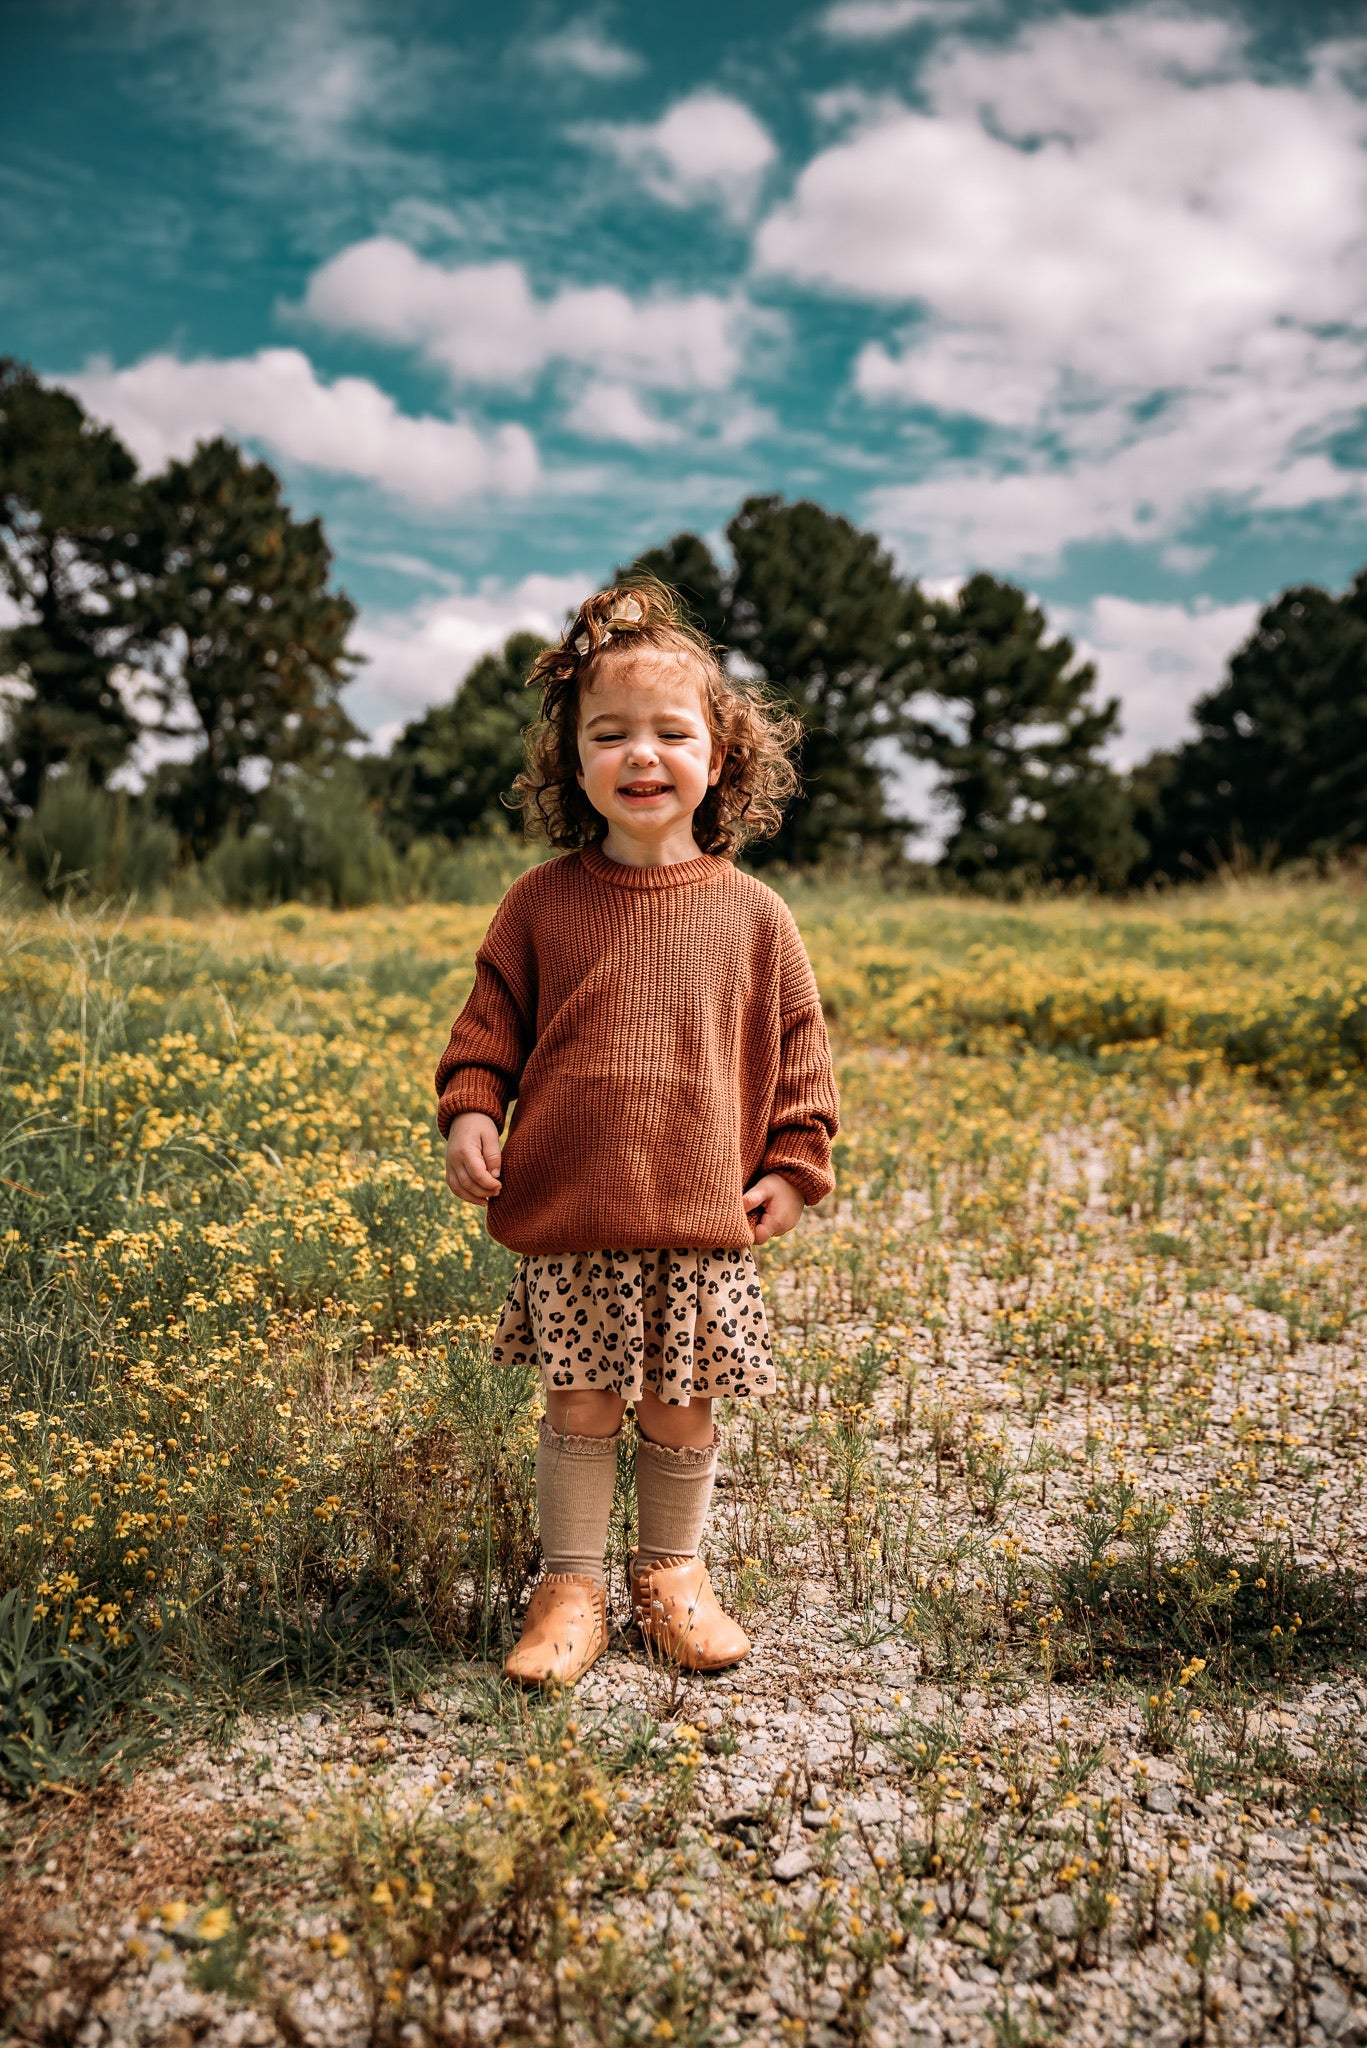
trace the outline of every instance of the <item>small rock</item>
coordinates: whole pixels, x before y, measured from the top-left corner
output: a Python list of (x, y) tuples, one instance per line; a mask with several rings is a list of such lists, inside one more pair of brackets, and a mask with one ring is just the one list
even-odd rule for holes
[(854, 1816), (865, 1826), (896, 1825), (902, 1818), (900, 1803), (891, 1793), (869, 1795), (855, 1801), (852, 1808)]
[(1065, 1893), (1056, 1893), (1038, 1902), (1036, 1913), (1037, 1923), (1057, 1939), (1064, 1940), (1071, 1939), (1075, 1933), (1077, 1920), (1076, 1910), (1073, 1900)]
[(471, 2015), (468, 2024), (470, 2036), (477, 2041), (486, 2042), (495, 2040), (503, 2029), (502, 2014), (497, 2006), (488, 2005), (477, 2008)]
[(409, 1711), (402, 1716), (402, 1726), (408, 1732), (421, 1739), (428, 1739), (437, 1732), (440, 1724), (435, 1716), (417, 1711)]
[(1347, 2031), (1354, 2016), (1348, 1997), (1340, 1985), (1329, 1979), (1315, 1994), (1312, 2001), (1312, 2012), (1315, 2020), (1332, 2041)]
[(960, 1921), (952, 1931), (952, 1939), (960, 1945), (985, 1954), (989, 1944), (988, 1936), (983, 1929), (967, 1921)]
[(1254, 1853), (1266, 1864), (1278, 1866), (1290, 1866), (1298, 1861), (1297, 1854), (1283, 1842), (1271, 1838)]
[(452, 1974), (461, 1976), (476, 1982), (486, 1981), (492, 1973), (492, 1964), (490, 1958), (484, 1955), (456, 1956), (450, 1959), (449, 1967)]
[(800, 1847), (789, 1850), (775, 1859), (772, 1865), (772, 1874), (776, 1880), (784, 1884), (791, 1883), (810, 1873), (813, 1868), (812, 1858), (806, 1849)]
[(1168, 1815), (1176, 1812), (1178, 1805), (1178, 1789), (1173, 1785), (1156, 1781), (1148, 1786), (1146, 1796), (1146, 1805), (1149, 1811), (1159, 1814)]
[(790, 1715), (800, 1715), (804, 1710), (804, 1704), (796, 1695), (790, 1694), (786, 1698), (784, 1712)]

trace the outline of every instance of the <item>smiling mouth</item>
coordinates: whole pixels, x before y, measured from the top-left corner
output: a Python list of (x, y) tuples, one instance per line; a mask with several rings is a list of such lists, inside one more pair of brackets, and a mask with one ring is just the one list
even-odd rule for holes
[(618, 793), (626, 799), (645, 800), (672, 792), (672, 785), (661, 783), (643, 783), (622, 786)]

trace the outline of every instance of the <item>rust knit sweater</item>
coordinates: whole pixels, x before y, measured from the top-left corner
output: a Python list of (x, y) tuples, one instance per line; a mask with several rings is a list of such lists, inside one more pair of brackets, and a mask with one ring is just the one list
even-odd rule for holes
[(504, 898), (476, 955), (476, 980), (437, 1068), (438, 1124), (444, 1136), (457, 1114), (482, 1110), (501, 1128), (511, 1099), (517, 1102), (503, 1149), (501, 1192), (487, 1203), (489, 1233), (519, 1254), (620, 1248), (706, 1249), (749, 1245), (755, 1234), (741, 1196), (763, 1172), (779, 1172), (813, 1203), (832, 1191), (831, 1138), (838, 1128), (839, 1104), (817, 988), (797, 927), (781, 897), (722, 858), (706, 855), (678, 864), (630, 866), (589, 848), (544, 862), (520, 877)]

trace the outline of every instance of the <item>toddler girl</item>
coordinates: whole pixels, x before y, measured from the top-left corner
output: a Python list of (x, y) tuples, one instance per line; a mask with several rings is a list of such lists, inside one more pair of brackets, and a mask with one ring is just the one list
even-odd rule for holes
[[(559, 646), (542, 653), (528, 680), (544, 693), (516, 790), (528, 829), (568, 851), (529, 870), (505, 894), (476, 956), (476, 980), (435, 1074), (449, 1185), (461, 1199), (487, 1205), (489, 1233), (521, 1256), (494, 1334), (494, 1362), (534, 1361), (547, 1391), (535, 1474), (544, 1569), (505, 1671), (526, 1684), (573, 1684), (607, 1645), (603, 1564), (624, 1408), (635, 1408), (638, 1542), (630, 1573), (632, 1612), (648, 1644), (691, 1670), (717, 1670), (749, 1654), (745, 1631), (720, 1608), (697, 1552), (717, 1467), (713, 1400), (762, 1398), (776, 1386), (753, 1247), (787, 1231), (834, 1187), (830, 1160), (839, 1107), (817, 987), (793, 918), (777, 894), (732, 865), (746, 840), (774, 831), (797, 780), (788, 757), (798, 723), (727, 673), (662, 584), (647, 582), (590, 597)], [(517, 1102), (502, 1151), (499, 1136), (512, 1099)]]

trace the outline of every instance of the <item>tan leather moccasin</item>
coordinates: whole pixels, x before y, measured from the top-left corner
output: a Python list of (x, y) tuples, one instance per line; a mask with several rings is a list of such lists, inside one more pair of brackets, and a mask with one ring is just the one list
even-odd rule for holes
[(575, 1574), (546, 1574), (535, 1588), (528, 1603), (521, 1638), (505, 1660), (504, 1675), (527, 1686), (572, 1686), (607, 1647), (606, 1590), (587, 1576)]
[(739, 1624), (725, 1613), (715, 1596), (707, 1570), (698, 1557), (665, 1559), (631, 1576), (632, 1615), (649, 1645), (687, 1671), (714, 1672), (737, 1663), (750, 1654), (751, 1642)]

